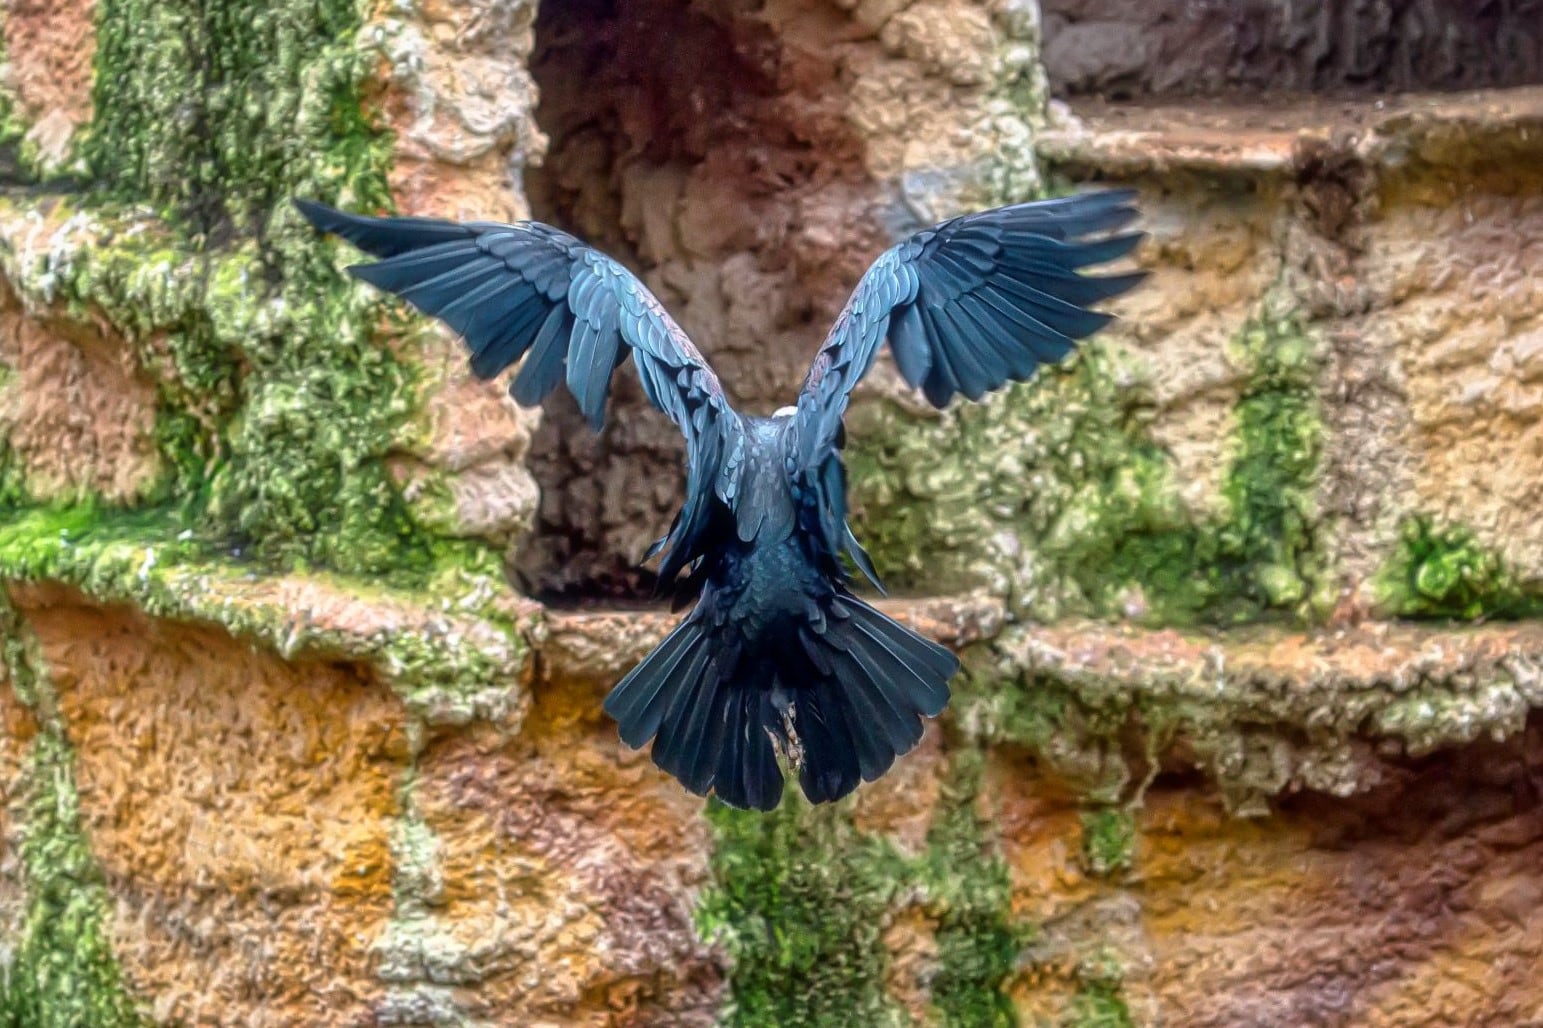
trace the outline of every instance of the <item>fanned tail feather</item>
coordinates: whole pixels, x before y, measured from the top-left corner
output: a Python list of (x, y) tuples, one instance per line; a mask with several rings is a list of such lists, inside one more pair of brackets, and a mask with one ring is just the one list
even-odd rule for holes
[(769, 732), (780, 731), (781, 716), (773, 706), (771, 690), (734, 681), (733, 668), (722, 658), (731, 652), (695, 611), (610, 692), (604, 710), (619, 722), (621, 739), (630, 746), (640, 747), (653, 737), (653, 761), (699, 796), (713, 788), (721, 800), (734, 807), (772, 810), (781, 802), (784, 781)]
[(924, 732), (923, 717), (936, 717), (946, 707), (950, 694), (947, 683), (958, 669), (958, 659), (950, 652), (852, 596), (844, 596), (832, 602), (823, 630), (812, 637), (832, 671), (794, 693), (794, 724), (802, 749), (801, 785), (806, 796), (815, 803), (834, 801), (853, 791), (860, 781), (873, 781), (886, 772), (897, 757), (915, 747)]
[[(729, 806), (770, 811), (780, 803), (784, 784), (773, 739), (800, 755), (799, 783), (810, 802), (830, 802), (849, 794), (862, 781), (874, 781), (922, 739), (924, 718), (939, 715), (949, 700), (948, 681), (959, 668), (955, 655), (852, 596), (841, 596), (815, 605), (808, 622), (797, 629), (797, 645), (736, 646), (724, 639), (726, 632), (694, 612), (610, 692), (604, 709), (619, 722), (622, 741), (637, 748), (653, 738), (652, 758), (696, 795), (713, 791)], [(790, 744), (789, 721), (798, 745)]]

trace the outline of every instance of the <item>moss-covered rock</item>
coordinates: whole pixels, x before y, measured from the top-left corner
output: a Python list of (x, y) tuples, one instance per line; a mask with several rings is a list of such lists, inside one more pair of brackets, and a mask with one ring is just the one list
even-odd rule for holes
[[(723, 944), (731, 961), (730, 1002), (724, 1018), (731, 1024), (885, 1025), (911, 1023), (913, 1014), (943, 1025), (994, 1026), (1014, 1024), (1013, 1007), (1004, 990), (1028, 931), (1011, 916), (1009, 873), (997, 853), (991, 828), (975, 806), (981, 783), (980, 752), (968, 749), (955, 754), (924, 849), (910, 856), (886, 836), (855, 827), (850, 804), (812, 808), (791, 788), (780, 809), (767, 816), (713, 805), (708, 814), (715, 828), (714, 885), (703, 898), (698, 921), (705, 935)], [(889, 983), (894, 971), (889, 944), (898, 916), (906, 910), (929, 936), (933, 963), (921, 974), (921, 997), (909, 997), (926, 1010), (909, 1009)]]
[(152, 204), (161, 221), (127, 217), (119, 206), (85, 208), (81, 218), (98, 230), (59, 241), (19, 275), (82, 310), (101, 314), (145, 349), (165, 393), (159, 439), (179, 480), (165, 492), (196, 501), (217, 527), (283, 567), (317, 564), (353, 573), (374, 573), (428, 559), (426, 540), (403, 506), (384, 464), (415, 404), (410, 372), (377, 335), (378, 308), (343, 275), (334, 254), (287, 204), (292, 196), (311, 196), (368, 208), (386, 206), (390, 137), (373, 123), (362, 93), (371, 58), (356, 42), (363, 16), (354, 0), (288, 4), (106, 1), (99, 7), (95, 116), (83, 149), (97, 185), (115, 200)]
[(1470, 530), (1462, 526), (1439, 527), (1426, 517), (1412, 517), (1403, 524), (1397, 545), (1373, 581), (1376, 603), (1392, 616), (1412, 618), (1454, 618), (1468, 620), (1490, 616), (1513, 617), (1543, 614), (1543, 591), (1523, 586), (1507, 567), (1502, 557), (1481, 545)]
[(1084, 866), (1090, 874), (1101, 877), (1130, 869), (1134, 861), (1136, 830), (1134, 818), (1128, 810), (1107, 807), (1086, 811), (1082, 817), (1082, 854)]
[(434, 575), (417, 578), (410, 592), (334, 575), (274, 576), (201, 539), (175, 511), (106, 512), (94, 507), (28, 509), (0, 527), (0, 579), (16, 582), (49, 582), (69, 584), (100, 600), (130, 603), (154, 617), (218, 623), (235, 636), (263, 644), (290, 658), (350, 659), (367, 663), (427, 722), (441, 724), (484, 719), (516, 724), (527, 702), (520, 677), (529, 659), (527, 638), (532, 626), (498, 602), (506, 588), (497, 565), (477, 564), (458, 553), (442, 563)]
[(1093, 341), (1065, 366), (1043, 369), (1038, 378), (982, 405), (957, 405), (932, 420), (918, 420), (891, 404), (864, 404), (853, 414), (850, 464), (859, 531), (881, 571), (903, 586), (937, 590), (983, 584), (1007, 597), (1017, 611), (1046, 621), (1069, 615), (1126, 616), (1155, 623), (1238, 622), (1275, 610), (1308, 615), (1323, 608), (1326, 582), (1315, 534), (1319, 422), (1316, 407), (1317, 356), (1312, 338), (1293, 318), (1258, 315), (1234, 344), (1250, 373), (1236, 412), (1237, 437), (1223, 490), (1227, 515), (1217, 522), (1192, 516), (1181, 499), (1172, 463), (1145, 426), (1155, 414), (1150, 378), (1155, 369), (1119, 347)]
[(722, 943), (732, 963), (731, 1000), (724, 1019), (734, 1025), (794, 1024), (833, 1026), (855, 1023), (877, 1025), (902, 1023), (901, 1011), (882, 988), (887, 958), (882, 941), (883, 921), (900, 885), (890, 855), (880, 841), (863, 837), (851, 824), (847, 812), (839, 807), (809, 807), (791, 787), (780, 808), (769, 815), (733, 810), (714, 804), (709, 813), (717, 837), (713, 857), (716, 885), (702, 902), (698, 920), (705, 935)]

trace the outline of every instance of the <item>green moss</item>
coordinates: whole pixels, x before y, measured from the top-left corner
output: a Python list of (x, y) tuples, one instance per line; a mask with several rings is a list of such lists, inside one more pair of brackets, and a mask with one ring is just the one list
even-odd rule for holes
[(1251, 371), (1237, 410), (1238, 453), (1231, 467), (1223, 491), (1231, 509), (1229, 519), (1219, 532), (1221, 552), (1238, 584), (1236, 592), (1258, 607), (1303, 611), (1310, 602), (1323, 602), (1315, 595), (1327, 578), (1315, 540), (1316, 506), (1315, 477), (1321, 454), (1322, 422), (1315, 393), (1320, 363), (1311, 341), (1293, 318), (1262, 319), (1246, 328), (1239, 343)]
[(1107, 948), (1100, 948), (1079, 960), (1075, 973), (1078, 989), (1062, 1022), (1063, 1028), (1136, 1028), (1123, 994), (1124, 964), (1115, 952)]
[[(154, 433), (167, 472), (142, 501), (159, 504), (172, 496), (193, 497), (200, 493), (210, 472), (228, 451), (221, 432), (239, 403), (238, 339), (216, 332), (205, 297), (214, 257), (190, 250), (161, 224), (111, 208), (73, 208), (60, 201), (53, 212), (63, 226), (49, 237), (49, 248), (43, 252), (15, 251), (8, 257), (7, 275), (16, 287), (65, 315), (87, 322), (103, 317), (133, 349), (137, 362), (157, 384), (157, 420)], [(222, 262), (256, 269), (254, 249), (221, 255)], [(14, 200), (4, 205), (5, 223), (25, 223), (26, 208)]]
[(730, 809), (713, 802), (708, 815), (714, 829), (713, 887), (704, 897), (697, 916), (704, 935), (722, 944), (732, 963), (726, 1024), (753, 1026), (791, 1024), (827, 1026), (900, 1024), (904, 1016), (882, 987), (888, 958), (881, 937), (884, 920), (900, 886), (891, 855), (881, 841), (863, 837), (851, 824), (845, 807), (810, 807), (791, 787), (779, 810), (767, 815)]
[(995, 850), (988, 823), (975, 808), (982, 771), (979, 751), (956, 753), (945, 781), (938, 813), (921, 854), (906, 856), (889, 839), (854, 828), (849, 804), (810, 808), (791, 787), (781, 809), (769, 815), (733, 811), (714, 803), (708, 808), (715, 838), (713, 887), (705, 894), (697, 916), (704, 935), (724, 945), (732, 963), (727, 1021), (732, 1024), (880, 1025), (906, 1023), (906, 1015), (886, 989), (889, 960), (883, 930), (903, 906), (915, 905), (935, 934), (937, 965), (926, 981), (938, 1023), (961, 1026), (1013, 1025), (1013, 1009), (1004, 988), (1028, 933), (1010, 918), (1010, 884), (1007, 867)]
[(925, 910), (934, 921), (939, 965), (931, 983), (932, 1002), (943, 1024), (963, 1028), (1005, 1028), (1016, 1023), (1014, 1009), (1004, 987), (1014, 971), (1018, 955), (1032, 933), (1011, 919), (1011, 884), (1007, 866), (996, 850), (989, 826), (975, 805), (983, 773), (979, 750), (965, 750), (956, 757), (944, 785), (940, 814), (928, 834), (928, 844), (919, 869), (925, 895)]
[(1100, 808), (1082, 813), (1082, 855), (1084, 866), (1091, 875), (1105, 877), (1131, 868), (1135, 855), (1136, 827), (1133, 816), (1125, 809)]
[(93, 857), (83, 828), (73, 774), (73, 755), (53, 714), (51, 689), (29, 632), (0, 593), (0, 634), (11, 679), (19, 697), (38, 713), (42, 729), (32, 741), (23, 775), (27, 799), (19, 854), (27, 905), (19, 937), (1, 951), (7, 958), (0, 966), (0, 1025), (15, 1028), (114, 1028), (146, 1024), (126, 990), (111, 944), (109, 900), (102, 874)]
[(96, 179), (127, 199), (148, 200), (202, 234), (253, 234), (280, 251), (295, 240), (292, 221), (279, 206), (294, 194), (344, 198), (371, 206), (385, 202), (385, 139), (366, 116), (359, 91), (370, 70), (370, 56), (354, 42), (362, 23), (362, 4), (350, 0), (105, 0), (97, 9), (97, 45), (93, 100), (95, 116), (83, 149)]
[(1185, 526), (1176, 491), (1159, 449), (1140, 438), (1139, 426), (1155, 402), (1139, 368), (1121, 353), (1094, 344), (1065, 366), (1048, 369), (1034, 382), (1009, 388), (1001, 397), (983, 405), (958, 404), (933, 421), (919, 422), (890, 405), (860, 407), (853, 415), (850, 457), (854, 503), (863, 536), (882, 572), (905, 588), (926, 582), (929, 589), (956, 588), (984, 580), (1005, 592), (1020, 606), (1047, 616), (1100, 609), (1111, 603), (1114, 584), (1102, 575), (1081, 573), (1085, 564), (1104, 560), (1122, 536), (1132, 532), (1164, 532)]
[[(287, 203), (295, 195), (369, 208), (386, 207), (390, 138), (370, 121), (362, 92), (371, 69), (369, 55), (355, 43), (363, 18), (355, 0), (172, 0), (104, 0), (99, 9), (94, 119), (83, 148), (97, 184), (116, 200), (153, 204), (172, 233), (148, 231), (160, 249), (151, 253), (141, 241), (116, 241), (105, 256), (86, 246), (61, 276), (74, 301), (105, 313), (122, 331), (168, 349), (159, 440), (176, 480), (153, 499), (175, 496), (206, 512), (217, 530), (242, 541), (246, 552), (284, 568), (325, 567), (357, 575), (433, 564), (428, 537), (410, 517), (384, 465), (417, 401), (411, 375), (377, 336), (378, 307), (342, 274), (335, 254)], [(123, 215), (98, 207), (110, 230)]]
[(1002, 594), (1020, 611), (1048, 621), (1066, 615), (1133, 616), (1152, 623), (1234, 623), (1275, 611), (1311, 614), (1326, 583), (1314, 534), (1314, 500), (1321, 431), (1314, 390), (1317, 365), (1311, 342), (1294, 320), (1260, 318), (1243, 331), (1236, 348), (1250, 372), (1236, 411), (1237, 441), (1223, 488), (1227, 516), (1213, 523), (1196, 519), (1184, 509), (1171, 461), (1146, 428), (1157, 407), (1146, 368), (1118, 349), (1093, 342), (1067, 365), (1046, 369), (1031, 383), (1014, 387), (986, 405), (958, 405), (933, 421), (919, 422), (890, 405), (868, 405), (854, 412), (849, 460), (859, 532), (883, 574), (902, 587), (937, 591), (983, 585)]
[[(31, 162), (23, 153), (23, 139), (26, 129), (17, 114), (15, 100), (8, 83), (0, 83), (0, 182), (7, 183), (25, 182), (30, 178)], [(4, 26), (10, 8), (0, 8), (0, 64), (5, 64), (7, 60)]]
[(20, 936), (0, 984), (0, 1024), (21, 1028), (111, 1028), (146, 1024), (124, 988), (109, 936), (110, 907), (102, 876), (94, 861), (80, 823), (79, 803), (72, 782), (72, 755), (59, 732), (47, 728), (36, 737), (26, 772), (32, 795), (26, 809), (26, 825), (20, 852), (29, 901)]
[(1063, 1022), (1065, 1028), (1136, 1028), (1126, 1002), (1117, 986), (1100, 983), (1084, 987), (1073, 999), (1067, 1016)]
[(1379, 606), (1393, 616), (1416, 618), (1454, 618), (1468, 620), (1484, 617), (1522, 617), (1543, 614), (1543, 595), (1521, 587), (1500, 556), (1482, 546), (1470, 530), (1462, 526), (1439, 528), (1427, 517), (1408, 518), (1401, 528), (1398, 545), (1374, 578), (1374, 593)]

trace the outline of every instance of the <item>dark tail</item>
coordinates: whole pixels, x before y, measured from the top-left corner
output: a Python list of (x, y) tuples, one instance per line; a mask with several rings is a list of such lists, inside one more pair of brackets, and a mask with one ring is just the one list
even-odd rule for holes
[(729, 806), (770, 810), (779, 804), (784, 784), (773, 740), (799, 757), (801, 787), (811, 802), (829, 802), (847, 795), (862, 781), (873, 781), (922, 738), (922, 718), (939, 715), (950, 699), (947, 683), (960, 666), (953, 654), (850, 595), (824, 602), (788, 639), (738, 645), (730, 640), (737, 629), (716, 627), (701, 605), (611, 691), (604, 709), (618, 721), (623, 742), (638, 748), (654, 737), (653, 760), (693, 792), (704, 796), (710, 788)]

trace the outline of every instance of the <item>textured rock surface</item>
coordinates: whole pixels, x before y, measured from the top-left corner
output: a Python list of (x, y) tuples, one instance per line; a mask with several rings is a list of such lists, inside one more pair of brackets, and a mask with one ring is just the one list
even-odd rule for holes
[(218, 630), (161, 630), (139, 615), (52, 600), (37, 614), (22, 606), (58, 690), (60, 719), (76, 751), (75, 778), (85, 828), (113, 899), (114, 943), (126, 981), (158, 1021), (276, 1023), (364, 1018), (383, 990), (372, 978), (367, 940), (382, 932), (391, 909), (390, 822), (407, 750), (404, 711), (389, 691), (345, 668), (324, 668), (256, 655)]
[(10, 307), (0, 311), (0, 363), (15, 370), (0, 386), (0, 433), (6, 438), (13, 463), (14, 486), (29, 495), (79, 499), (98, 497), (117, 504), (144, 499), (160, 483), (163, 467), (154, 437), (156, 399), (154, 386), (140, 370), (129, 346), (93, 324), (50, 323), (23, 311), (12, 296)]
[[(1005, 786), (996, 812), (1022, 913), (1041, 927), (1024, 954), (1024, 970), (1010, 988), (1028, 1024), (1102, 1023), (1416, 1026), (1537, 1023), (1538, 1001), (1527, 970), (1538, 960), (1538, 883), (1530, 867), (1543, 843), (1543, 812), (1529, 780), (1539, 765), (1538, 726), (1507, 746), (1485, 745), (1404, 768), (1382, 787), (1348, 802), (1310, 795), (1282, 801), (1268, 821), (1244, 821), (1228, 816), (1220, 802), (1179, 782), (1160, 782), (1147, 792), (1142, 811), (1131, 820), (1127, 865), (1100, 877), (1086, 857), (1089, 819), (1012, 763), (998, 769)], [(1095, 1021), (1090, 1014), (1113, 998), (1129, 1012), (1123, 1021)]]
[(91, 116), (92, 65), (96, 41), (92, 23), (96, 4), (89, 1), (76, 4), (57, 4), (44, 0), (20, 0), (7, 6), (3, 18), (4, 62), (0, 72), (0, 107), (9, 107), (15, 122), (8, 134), (20, 129), (23, 164), (29, 172), (48, 174), (64, 170), (73, 154), (77, 134)]
[(1143, 94), (1206, 94), (1243, 90), (1398, 90), (1531, 84), (1543, 78), (1543, 31), (1533, 4), (1476, 5), (1459, 0), (1339, 0), (1305, 5), (1283, 0), (1245, 0), (1224, 4), (1198, 4), (1177, 0), (1044, 0), (1045, 66), (1057, 95), (1096, 93), (1124, 97)]
[[(5, 0), (0, 107), (0, 912), (0, 1028), (165, 1024), (588, 1025), (1526, 1025), (1538, 1023), (1543, 570), (1543, 293), (1543, 103), (1538, 88), (1178, 107), (1047, 95), (1478, 84), (1543, 78), (1527, 3), (1479, 16), (1439, 3), (1307, 6), (1045, 3), (1045, 61), (1039, 61), (1040, 5), (1008, 0), (489, 0), (357, 6), (352, 0), (100, 0), (93, 6)], [(890, 773), (839, 807), (744, 816), (690, 796), (618, 740), (600, 700), (679, 615), (594, 604), (649, 584), (630, 562), (668, 523), (679, 488), (675, 434), (622, 371), (607, 432), (590, 436), (564, 400), (534, 414), (466, 375), (454, 339), (355, 288), (340, 272), (351, 253), (313, 238), (283, 201), (298, 193), (362, 209), (562, 221), (629, 261), (680, 316), (748, 409), (765, 412), (790, 398), (822, 333), (869, 258), (900, 233), (958, 210), (1071, 188), (1086, 180), (1140, 188), (1150, 284), (1120, 302), (1121, 321), (1068, 366), (979, 407), (926, 411), (882, 362), (852, 408), (850, 461), (858, 531), (902, 594), (888, 609), (963, 654), (953, 708)], [(519, 596), (518, 590), (583, 602), (560, 612)]]

